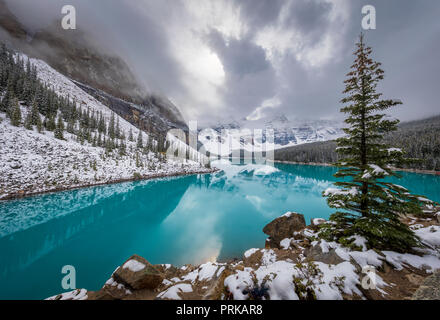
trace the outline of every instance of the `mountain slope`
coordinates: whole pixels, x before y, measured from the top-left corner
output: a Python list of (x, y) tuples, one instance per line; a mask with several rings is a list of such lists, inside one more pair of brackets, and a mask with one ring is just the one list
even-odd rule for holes
[[(131, 132), (138, 135), (139, 130), (127, 121), (115, 114), (103, 104), (82, 90), (69, 79), (56, 71), (43, 61), (36, 59), (30, 59), (30, 64), (35, 67), (38, 79), (48, 87), (52, 88), (56, 95), (69, 99), (71, 103), (76, 102), (78, 110), (87, 110), (87, 114), (100, 114), (108, 125), (112, 122), (117, 123), (121, 134), (121, 138), (113, 139), (104, 131), (104, 140), (107, 136), (107, 144), (103, 147), (94, 145), (99, 132), (92, 132), (93, 139), (79, 141), (81, 132), (79, 128), (75, 129), (75, 133), (63, 132), (63, 139), (56, 138), (56, 132), (48, 130), (40, 132), (32, 125), (30, 131), (24, 127), (28, 114), (32, 112), (31, 106), (21, 102), (17, 106), (20, 110), (21, 116), (17, 126), (12, 125), (11, 111), (0, 112), (0, 199), (4, 199), (29, 194), (89, 185), (99, 184), (144, 177), (166, 176), (191, 172), (209, 172), (202, 164), (192, 161), (177, 161), (165, 159), (164, 155), (153, 151), (158, 142), (142, 133), (144, 144), (151, 145), (150, 149), (139, 149), (139, 141), (124, 138)], [(107, 145), (110, 141), (124, 147), (123, 153)], [(25, 55), (15, 55), (16, 64), (19, 65), (18, 59), (28, 60)], [(50, 116), (41, 115), (43, 122), (50, 121)], [(3, 62), (0, 66), (3, 75), (6, 69)], [(70, 125), (66, 121), (62, 126), (66, 127)], [(60, 112), (58, 110), (58, 119), (62, 119)], [(5, 97), (3, 90), (0, 97)]]
[[(0, 0), (0, 40), (6, 41), (13, 47), (30, 56), (44, 61), (60, 73), (77, 82), (83, 89), (119, 114), (138, 127), (151, 133), (156, 136), (162, 134), (172, 128), (179, 128), (187, 130), (185, 122), (181, 113), (168, 99), (147, 92), (130, 69), (126, 62), (115, 53), (104, 50), (88, 39), (87, 33), (78, 29), (67, 32), (63, 31), (59, 22), (55, 22), (50, 26), (33, 34), (28, 31), (9, 10), (4, 1)], [(133, 109), (137, 108), (137, 116), (132, 115)], [(138, 106), (133, 108), (133, 103)], [(126, 103), (120, 103), (122, 99)]]
[[(256, 121), (243, 120), (239, 121), (232, 120), (227, 122), (214, 124), (209, 128), (201, 129), (199, 136), (200, 142), (211, 154), (215, 155), (228, 156), (231, 151), (242, 149), (246, 152), (261, 151), (260, 144), (266, 141), (268, 130), (273, 130), (274, 136), (274, 146), (275, 150), (289, 146), (299, 145), (319, 141), (325, 141), (335, 139), (339, 137), (343, 134), (338, 123), (329, 121), (311, 121), (302, 123), (290, 121), (282, 114), (272, 118), (267, 118)], [(253, 130), (262, 130), (262, 135), (258, 138), (257, 131)]]

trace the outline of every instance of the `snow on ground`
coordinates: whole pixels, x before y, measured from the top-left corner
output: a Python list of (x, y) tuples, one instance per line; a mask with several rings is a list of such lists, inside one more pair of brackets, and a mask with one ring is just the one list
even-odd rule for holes
[[(43, 82), (53, 89), (58, 95), (65, 97), (70, 97), (71, 101), (75, 100), (83, 109), (89, 107), (91, 111), (102, 112), (107, 122), (111, 119), (112, 112), (110, 109), (74, 84), (71, 80), (60, 73), (51, 67), (45, 62), (41, 60), (33, 58), (29, 58), (31, 64), (37, 68), (37, 77)], [(128, 137), (128, 131), (132, 128), (134, 134), (139, 131), (139, 130), (121, 117), (119, 117), (120, 125), (121, 130), (125, 130)], [(25, 61), (27, 61), (28, 57), (22, 53), (18, 55)]]
[(47, 298), (46, 300), (87, 300), (88, 296), (87, 295), (87, 290), (83, 289), (75, 289), (75, 290), (58, 295)]
[[(136, 142), (126, 141), (127, 149), (127, 156), (106, 156), (103, 148), (92, 146), (86, 142), (82, 145), (76, 141), (77, 137), (64, 131), (65, 141), (55, 139), (53, 133), (47, 131), (40, 133), (36, 131), (26, 130), (23, 126), (19, 127), (12, 126), (4, 113), (0, 113), (0, 199), (5, 198), (11, 195), (36, 193), (67, 188), (106, 183), (123, 180), (132, 179), (135, 173), (143, 177), (171, 175), (188, 172), (209, 172), (197, 162), (191, 161), (168, 160), (161, 163), (152, 153), (146, 154), (139, 153), (139, 162), (143, 167), (138, 167), (136, 163)], [(75, 85), (71, 80), (56, 71), (41, 60), (30, 59), (31, 63), (36, 66), (39, 79), (55, 89), (56, 94), (75, 100), (84, 108), (88, 107), (98, 112), (102, 111), (108, 122), (112, 114), (111, 110)], [(119, 119), (120, 127), (127, 137), (130, 129), (136, 137), (139, 130), (121, 117), (115, 114), (115, 119)], [(28, 111), (27, 106), (21, 106), (22, 118), (24, 120)], [(148, 136), (144, 133), (144, 143)]]
[(11, 125), (5, 115), (0, 113), (3, 120), (0, 124), (0, 163), (0, 199), (12, 194), (27, 193), (35, 193), (71, 187), (77, 187), (130, 179), (137, 173), (144, 177), (160, 175), (164, 176), (187, 172), (200, 171), (208, 171), (198, 163), (191, 161), (185, 163), (169, 160), (164, 163), (160, 161), (151, 153), (147, 155), (139, 153), (142, 168), (137, 166), (134, 154), (135, 143), (127, 141), (127, 156), (115, 157), (105, 156), (105, 149), (98, 147), (93, 147), (86, 142), (82, 145), (76, 142), (75, 137), (67, 133), (64, 134), (66, 141), (55, 139), (52, 132), (39, 132), (27, 130), (23, 127), (15, 127)]
[(163, 299), (180, 300), (181, 300), (181, 297), (177, 294), (180, 293), (185, 293), (192, 292), (193, 290), (191, 284), (184, 283), (180, 283), (173, 286), (169, 288), (165, 291), (159, 294), (158, 297)]

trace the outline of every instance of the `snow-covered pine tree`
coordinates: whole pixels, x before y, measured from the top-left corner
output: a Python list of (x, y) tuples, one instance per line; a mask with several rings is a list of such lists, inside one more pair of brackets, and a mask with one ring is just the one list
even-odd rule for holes
[(32, 119), (32, 115), (31, 111), (28, 111), (24, 122), (24, 127), (29, 130), (33, 130)]
[(109, 139), (114, 139), (115, 137), (115, 115), (112, 111), (110, 122), (108, 128), (108, 136), (111, 138)]
[(138, 149), (142, 149), (143, 147), (143, 141), (142, 132), (143, 131), (139, 130), (139, 133), (137, 141), (137, 147)]
[(61, 115), (59, 115), (57, 121), (56, 127), (54, 133), (54, 137), (61, 140), (64, 140), (63, 132), (64, 130), (64, 123)]
[(323, 194), (327, 199), (329, 206), (339, 210), (330, 217), (331, 222), (323, 227), (321, 235), (329, 240), (335, 240), (347, 245), (353, 242), (355, 235), (360, 235), (367, 239), (369, 247), (373, 248), (403, 251), (409, 250), (419, 243), (415, 233), (400, 221), (401, 216), (407, 214), (422, 214), (422, 208), (430, 201), (422, 196), (411, 195), (407, 189), (387, 181), (385, 177), (400, 176), (390, 168), (411, 160), (404, 158), (404, 154), (400, 149), (392, 148), (383, 142), (384, 134), (397, 130), (398, 120), (387, 120), (383, 111), (391, 107), (401, 104), (400, 100), (381, 100), (382, 94), (376, 91), (377, 85), (384, 77), (384, 71), (380, 68), (381, 64), (371, 58), (372, 49), (365, 45), (362, 33), (355, 52), (355, 60), (344, 82), (346, 86), (344, 92), (346, 96), (340, 101), (345, 105), (340, 111), (349, 115), (345, 120), (348, 126), (344, 130), (346, 136), (337, 140), (340, 159), (336, 165), (339, 169), (335, 177), (344, 179), (335, 183), (338, 188), (329, 188)]
[(56, 128), (55, 116), (53, 115), (49, 115), (45, 120), (44, 124), (46, 129), (49, 131), (54, 131)]
[(12, 102), (12, 107), (10, 113), (11, 124), (15, 126), (20, 126), (22, 118), (20, 106), (19, 102), (17, 98), (14, 98)]

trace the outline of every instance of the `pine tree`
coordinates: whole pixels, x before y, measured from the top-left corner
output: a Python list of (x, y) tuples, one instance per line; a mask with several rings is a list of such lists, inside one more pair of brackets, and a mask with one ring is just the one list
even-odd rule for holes
[(19, 104), (18, 99), (14, 98), (12, 104), (13, 104), (12, 108), (10, 112), (10, 116), (12, 125), (16, 126), (20, 126), (22, 118), (20, 105)]
[(134, 142), (133, 131), (132, 133), (132, 128), (130, 128), (129, 133), (129, 137), (128, 138), (130, 142)]
[(143, 147), (143, 141), (142, 132), (143, 131), (139, 130), (139, 133), (137, 141), (137, 147), (138, 149), (142, 149)]
[(62, 140), (64, 140), (63, 132), (64, 130), (64, 123), (61, 115), (59, 115), (58, 118), (54, 134), (55, 138)]
[(53, 115), (49, 115), (48, 118), (45, 119), (45, 128), (49, 131), (54, 131), (56, 128), (55, 116)]
[(43, 126), (41, 118), (39, 112), (38, 114), (36, 126), (37, 126), (37, 131), (40, 133), (44, 132), (43, 131)]
[(67, 124), (67, 129), (65, 130), (69, 133), (73, 134), (75, 131), (75, 124), (76, 120), (72, 117), (70, 117)]
[(10, 90), (6, 90), (6, 92), (0, 104), (0, 111), (4, 112), (9, 113), (10, 109), (11, 98), (12, 96)]
[(126, 154), (126, 146), (123, 140), (122, 139), (119, 145), (119, 153), (121, 156), (125, 156)]
[(346, 96), (340, 101), (345, 105), (340, 111), (349, 115), (345, 120), (348, 126), (344, 130), (346, 136), (337, 140), (340, 159), (336, 164), (339, 169), (335, 177), (344, 179), (334, 184), (341, 188), (329, 188), (323, 194), (327, 199), (329, 206), (338, 210), (330, 219), (332, 223), (324, 225), (322, 235), (330, 240), (336, 240), (344, 244), (351, 244), (354, 240), (354, 235), (360, 235), (367, 239), (369, 247), (373, 248), (406, 251), (419, 244), (417, 237), (407, 226), (400, 221), (400, 215), (410, 214), (421, 214), (425, 202), (430, 201), (423, 197), (411, 195), (407, 189), (384, 180), (385, 177), (400, 176), (390, 168), (410, 160), (404, 158), (404, 153), (399, 149), (391, 148), (383, 142), (384, 134), (397, 130), (398, 120), (387, 120), (382, 111), (402, 103), (395, 100), (381, 100), (382, 94), (375, 91), (380, 80), (384, 79), (384, 71), (380, 68), (381, 64), (371, 59), (372, 48), (365, 46), (362, 33), (355, 52), (355, 61), (344, 82), (346, 86), (344, 92)]
[(115, 137), (115, 115), (116, 114), (112, 113), (110, 121), (108, 128), (108, 136), (111, 138), (109, 139), (114, 139)]
[(121, 137), (121, 133), (119, 121), (119, 116), (117, 119), (115, 131), (115, 137), (118, 139), (122, 138)]
[(32, 119), (32, 115), (30, 111), (29, 111), (26, 116), (24, 124), (25, 128), (29, 130), (33, 130)]
[(38, 122), (41, 122), (41, 118), (38, 110), (38, 106), (35, 100), (34, 100), (30, 114), (31, 120), (31, 124), (34, 125), (38, 125)]

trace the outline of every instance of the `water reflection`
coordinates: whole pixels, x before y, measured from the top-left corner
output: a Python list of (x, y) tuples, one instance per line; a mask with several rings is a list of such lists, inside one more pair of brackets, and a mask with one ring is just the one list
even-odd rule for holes
[[(312, 218), (328, 216), (331, 212), (320, 193), (334, 182), (335, 168), (325, 167), (277, 164), (275, 169), (259, 165), (237, 166), (223, 164), (224, 171), (213, 174), (128, 183), (70, 191), (14, 201), (0, 203), (0, 298), (43, 298), (61, 291), (61, 267), (68, 264), (75, 266), (77, 270), (77, 287), (85, 287), (96, 291), (101, 286), (117, 266), (133, 253), (140, 254), (153, 263), (170, 263), (178, 265), (239, 257), (247, 248), (263, 246), (265, 237), (261, 229), (274, 218), (289, 210), (304, 213), (307, 222)], [(405, 173), (399, 184), (410, 187), (415, 192), (424, 194), (439, 202), (440, 177)]]
[[(136, 243), (140, 232), (144, 235), (144, 241), (150, 238), (150, 246), (155, 242), (154, 232), (148, 233), (157, 226), (173, 211), (188, 188), (197, 179), (196, 175), (178, 179), (179, 183), (175, 183), (176, 178), (99, 187), (81, 191), (70, 191), (73, 195), (64, 194), (54, 194), (11, 202), (1, 203), (0, 215), (10, 221), (11, 217), (22, 217), (23, 221), (12, 224), (24, 229), (0, 238), (1, 261), (0, 266), (0, 298), (9, 298), (17, 283), (27, 282), (27, 288), (19, 288), (16, 294), (33, 294), (35, 286), (44, 288), (46, 281), (56, 279), (56, 287), (60, 286), (60, 269), (64, 265), (84, 266), (83, 272), (89, 273), (91, 269), (101, 269), (103, 274), (99, 277), (102, 282), (124, 258), (133, 253), (131, 244)], [(34, 219), (39, 215), (52, 218), (45, 223), (38, 223), (39, 219)], [(77, 195), (82, 192), (83, 198)], [(83, 277), (85, 283), (88, 277)]]

